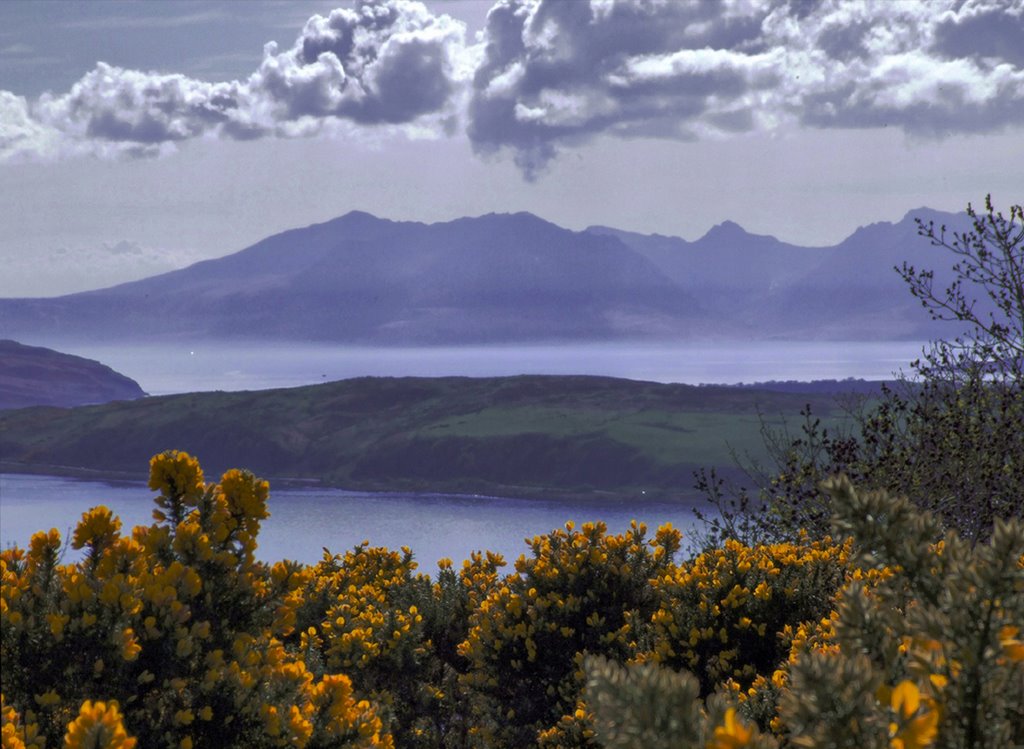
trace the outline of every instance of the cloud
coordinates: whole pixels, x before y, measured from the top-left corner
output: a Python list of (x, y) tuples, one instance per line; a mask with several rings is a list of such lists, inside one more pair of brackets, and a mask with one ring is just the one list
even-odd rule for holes
[(966, 57), (980, 61), (990, 58), (1000, 59), (1019, 68), (1024, 66), (1024, 2), (1017, 0), (1008, 3), (1004, 0), (976, 0), (964, 5), (959, 12), (943, 14), (936, 24), (933, 46), (935, 52), (949, 58)]
[[(558, 153), (599, 135), (697, 140), (800, 128), (898, 128), (913, 137), (938, 137), (1021, 126), (1024, 115), (1024, 0), (924, 0), (869, 3), (857, 0), (501, 0), (492, 8), (477, 44), (467, 44), (465, 24), (410, 0), (381, 0), (310, 17), (290, 48), (267, 43), (260, 65), (245, 79), (212, 83), (181, 74), (137, 71), (99, 63), (64, 93), (47, 93), (34, 102), (0, 91), (0, 159), (82, 153), (154, 155), (197, 137), (243, 139), (308, 136), (324, 132), (399, 132), (432, 138), (463, 125), (476, 152), (483, 154), (509, 152), (528, 178), (536, 177)], [(224, 20), (205, 11), (175, 20), (188, 24)]]
[(0, 103), (0, 158), (30, 151), (34, 145), (42, 156), (59, 139), (59, 153), (87, 151), (96, 154), (153, 155), (184, 141), (203, 136), (248, 139), (269, 136), (299, 136), (318, 132), (344, 121), (362, 127), (416, 125), (422, 133), (421, 118), (435, 117), (435, 131), (448, 127), (456, 113), (455, 96), (466, 76), (464, 25), (446, 16), (434, 16), (419, 2), (388, 0), (311, 17), (292, 46), (282, 51), (273, 42), (266, 45), (260, 67), (245, 80), (211, 83), (184, 75), (128, 70), (100, 62), (63, 94), (46, 93), (31, 105), (10, 93)]
[(423, 115), (443, 111), (454, 93), (459, 66), (457, 60), (464, 46), (465, 25), (446, 16), (434, 16), (418, 3), (393, 2), (377, 5), (365, 5), (355, 10), (337, 8), (326, 17), (316, 15), (307, 22), (294, 47), (279, 54), (275, 43), (267, 46), (262, 64), (247, 82), (247, 89), (256, 101), (270, 108), (276, 121), (295, 121), (304, 118), (341, 117), (363, 124), (408, 123)]
[[(787, 47), (787, 68), (791, 74), (783, 79), (783, 92), (802, 123), (817, 127), (898, 127), (913, 135), (940, 137), (957, 133), (985, 132), (1024, 122), (1024, 62), (1019, 47), (1024, 35), (1024, 0), (981, 0), (958, 3), (934, 0), (926, 3), (890, 3), (868, 9), (852, 3), (824, 3), (795, 27), (780, 18), (770, 18), (767, 24), (773, 42)], [(1007, 32), (1017, 40), (1012, 44), (1005, 44)], [(1003, 30), (994, 34), (995, 25)]]
[(213, 84), (195, 80), (179, 74), (163, 75), (122, 69), (102, 63), (73, 85), (69, 93), (59, 96), (44, 94), (33, 109), (41, 123), (76, 141), (93, 141), (129, 144), (140, 149), (193, 138), (229, 121), (236, 115), (245, 92), (238, 82)]
[(656, 0), (595, 0), (565, 3), (554, 0), (502, 0), (489, 13), (484, 58), (475, 74), (469, 112), (469, 134), (477, 151), (487, 153), (509, 149), (527, 176), (536, 176), (560, 150), (600, 134), (688, 139), (725, 137), (745, 131), (772, 131), (791, 126), (842, 128), (895, 127), (917, 137), (988, 131), (1024, 121), (1024, 0), (935, 0), (868, 4), (852, 0), (727, 0), (720, 2), (660, 2)]
[(28, 102), (25, 98), (0, 89), (0, 159), (6, 158), (12, 160), (36, 156), (52, 152), (57, 134), (39, 123), (30, 113)]

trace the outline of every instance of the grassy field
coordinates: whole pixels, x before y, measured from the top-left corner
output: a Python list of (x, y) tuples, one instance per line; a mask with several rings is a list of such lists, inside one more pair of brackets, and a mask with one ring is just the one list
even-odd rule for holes
[[(689, 463), (716, 465), (728, 457), (723, 448), (733, 446), (742, 453), (761, 455), (764, 449), (760, 434), (761, 421), (755, 409), (728, 412), (594, 409), (579, 410), (557, 407), (525, 406), (517, 408), (490, 408), (421, 427), (419, 434), (425, 437), (456, 437), (485, 438), (530, 433), (541, 433), (563, 438), (577, 438), (596, 433), (604, 434), (614, 441), (636, 449), (659, 464), (672, 465), (684, 458)], [(777, 415), (765, 420), (778, 427), (785, 420)]]
[(240, 393), (194, 393), (71, 409), (37, 408), (0, 412), (0, 467), (9, 471), (82, 470), (142, 474), (152, 454), (168, 449), (191, 451), (212, 471), (241, 466), (267, 477), (313, 479), (348, 488), (482, 493), (526, 496), (674, 494), (689, 490), (695, 468), (732, 466), (732, 453), (763, 458), (762, 423), (798, 429), (798, 412), (808, 402), (827, 426), (838, 426), (845, 418), (831, 396), (719, 387), (672, 385), (595, 377), (524, 376), (500, 378), (362, 378), (300, 388)]

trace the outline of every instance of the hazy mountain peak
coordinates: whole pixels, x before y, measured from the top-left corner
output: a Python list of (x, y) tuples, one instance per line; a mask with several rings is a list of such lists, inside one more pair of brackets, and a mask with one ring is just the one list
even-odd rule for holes
[(961, 230), (969, 227), (969, 220), (966, 213), (946, 212), (922, 206), (908, 211), (897, 221), (879, 221), (860, 226), (845, 240), (843, 244), (847, 243), (856, 238), (861, 238), (897, 229), (903, 231), (917, 231), (917, 220), (921, 220), (926, 225), (930, 222), (934, 222), (937, 228), (944, 224), (953, 229)]
[(922, 207), (910, 210), (902, 218), (899, 223), (907, 223), (913, 225), (918, 218), (926, 224), (933, 220), (937, 227), (942, 224), (952, 225), (953, 224), (967, 223), (969, 221), (966, 212), (946, 212), (922, 206)]
[(752, 236), (738, 224), (730, 220), (726, 220), (712, 227), (699, 241), (705, 240), (724, 241), (734, 241), (743, 239)]
[(581, 232), (566, 229), (528, 212), (494, 213), (431, 224), (383, 219), (358, 209), (326, 222), (276, 234), (234, 254), (118, 287), (48, 300), (0, 300), (0, 327), (8, 336), (73, 335), (113, 339), (171, 337), (307, 339), (370, 343), (444, 343), (615, 339), (750, 334), (886, 337), (917, 335), (919, 309), (906, 300), (893, 266), (905, 261), (929, 267), (935, 264), (929, 243), (916, 235), (915, 215), (962, 231), (965, 216), (918, 208), (897, 223), (883, 222), (862, 227), (838, 245), (817, 248), (793, 246), (766, 235), (751, 234), (734, 221), (719, 222), (698, 241), (596, 228)]
[(947, 223), (952, 224), (958, 219), (958, 214), (946, 213), (927, 208), (922, 208), (909, 211), (900, 219), (896, 221), (878, 221), (859, 226), (838, 246), (848, 246), (866, 242), (876, 244), (886, 238), (886, 242), (899, 241), (906, 241), (908, 236), (915, 236), (917, 232), (916, 220), (920, 219), (926, 224), (930, 221), (934, 221), (937, 226)]
[(379, 217), (363, 210), (356, 209), (348, 212), (339, 217), (328, 222), (349, 226), (362, 226), (386, 223), (392, 223), (390, 220)]
[(492, 212), (479, 217), (479, 219), (467, 219), (471, 221), (478, 220), (499, 221), (519, 225), (549, 226), (553, 227), (562, 228), (528, 211), (519, 211), (511, 213), (504, 213)]

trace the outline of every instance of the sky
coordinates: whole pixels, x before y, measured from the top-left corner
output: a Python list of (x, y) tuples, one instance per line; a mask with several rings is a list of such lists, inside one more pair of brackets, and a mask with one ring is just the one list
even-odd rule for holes
[(594, 224), (695, 239), (725, 219), (799, 245), (834, 245), (862, 224), (898, 220), (916, 207), (955, 211), (992, 193), (998, 206), (1021, 201), (1024, 177), (1024, 0), (457, 0), (153, 2), (0, 1), (0, 297), (50, 296), (117, 284), (235, 252), (271, 234), (361, 209), (392, 220), (440, 221), (492, 212), (529, 211), (575, 231)]

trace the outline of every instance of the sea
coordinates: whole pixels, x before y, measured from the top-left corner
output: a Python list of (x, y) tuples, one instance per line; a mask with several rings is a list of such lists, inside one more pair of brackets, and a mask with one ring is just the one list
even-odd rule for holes
[[(659, 525), (669, 523), (685, 532), (688, 547), (697, 544), (698, 525), (689, 501), (625, 502), (524, 499), (463, 495), (355, 492), (323, 487), (272, 486), (268, 507), (271, 516), (263, 522), (258, 539), (257, 557), (268, 562), (288, 559), (315, 564), (328, 549), (332, 554), (343, 553), (364, 542), (393, 549), (408, 546), (423, 572), (436, 571), (437, 562), (445, 557), (459, 564), (475, 551), (487, 550), (502, 554), (510, 564), (521, 554), (529, 552), (526, 539), (564, 527), (565, 523), (604, 522), (612, 532), (624, 532), (633, 520), (647, 524), (651, 538)], [(0, 537), (4, 548), (15, 544), (24, 548), (34, 532), (55, 528), (68, 540), (82, 512), (96, 505), (105, 505), (122, 520), (122, 529), (151, 524), (154, 493), (141, 482), (106, 482), (33, 475), (0, 474)], [(67, 562), (79, 558), (69, 548)]]
[[(290, 387), (361, 376), (498, 376), (522, 374), (585, 374), (691, 384), (734, 384), (773, 380), (858, 379), (891, 380), (921, 354), (922, 342), (798, 342), (761, 341), (740, 343), (450, 347), (440, 348), (363, 348), (305, 344), (285, 346), (186, 343), (120, 347), (60, 342), (54, 348), (101, 361), (137, 381), (149, 395), (218, 390), (231, 391)], [(509, 562), (529, 550), (525, 540), (573, 522), (603, 521), (611, 532), (623, 532), (634, 519), (647, 525), (651, 533), (666, 522), (682, 530), (691, 550), (699, 543), (703, 527), (693, 514), (694, 494), (682, 486), (678, 501), (649, 501), (643, 496), (618, 501), (529, 499), (461, 495), (357, 492), (306, 485), (271, 486), (270, 518), (262, 525), (257, 555), (266, 562), (287, 558), (306, 563), (318, 562), (325, 550), (340, 554), (365, 541), (374, 546), (409, 547), (425, 572), (435, 570), (439, 559), (448, 558), (460, 563), (474, 551), (487, 550), (503, 554)], [(98, 504), (107, 505), (120, 517), (125, 528), (152, 522), (153, 494), (143, 483), (98, 481), (36, 475), (0, 474), (0, 546), (26, 545), (34, 532), (55, 527), (68, 538), (82, 512)], [(67, 549), (67, 560), (74, 560), (76, 552)]]
[(233, 341), (218, 344), (181, 342), (125, 346), (101, 345), (67, 341), (41, 343), (61, 351), (97, 360), (136, 380), (151, 395), (214, 390), (235, 391), (290, 387), (363, 376), (459, 376), (484, 377), (529, 374), (581, 374), (689, 384), (730, 384), (777, 380), (854, 379), (887, 380), (921, 355), (922, 341), (760, 341), (697, 343), (620, 343), (458, 346), (454, 347), (360, 347), (309, 343), (252, 345)]

